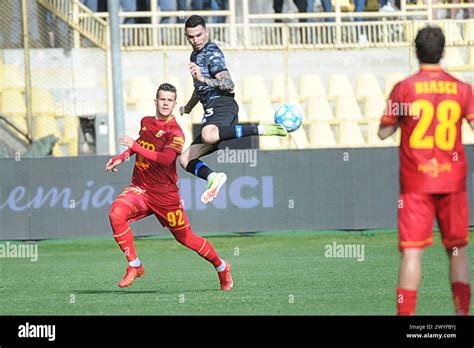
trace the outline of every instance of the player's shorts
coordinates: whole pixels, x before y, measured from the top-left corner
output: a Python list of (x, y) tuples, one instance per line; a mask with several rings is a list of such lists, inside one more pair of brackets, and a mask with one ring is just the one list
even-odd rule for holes
[(189, 228), (189, 222), (185, 212), (183, 202), (178, 192), (176, 191), (165, 193), (153, 193), (143, 190), (137, 186), (131, 185), (125, 189), (117, 198), (114, 203), (122, 203), (128, 205), (133, 211), (133, 215), (127, 220), (131, 222), (142, 219), (150, 215), (154, 214), (163, 227), (167, 227), (172, 233), (176, 232), (183, 231)]
[[(238, 124), (238, 116), (239, 108), (234, 98), (229, 96), (222, 96), (212, 101), (205, 109), (205, 113), (201, 122), (201, 129), (208, 125), (214, 125), (218, 127), (223, 126), (232, 126)], [(192, 144), (202, 144), (201, 135), (198, 135), (194, 140)]]
[(469, 217), (467, 191), (444, 194), (412, 193), (405, 193), (400, 195), (398, 214), (399, 240), (399, 246), (400, 250), (407, 248), (423, 248), (433, 243), (433, 228), (434, 220), (436, 217), (441, 231), (442, 239), (445, 248), (450, 249), (467, 245), (469, 241), (468, 221)]

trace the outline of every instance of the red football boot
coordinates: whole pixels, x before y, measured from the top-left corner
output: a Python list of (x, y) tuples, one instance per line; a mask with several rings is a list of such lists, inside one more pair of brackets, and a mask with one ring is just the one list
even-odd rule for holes
[(119, 287), (126, 287), (131, 285), (134, 281), (136, 279), (144, 275), (145, 271), (143, 265), (138, 266), (140, 267), (135, 267), (129, 266), (126, 271), (126, 275), (124, 277), (118, 284)]
[(218, 274), (220, 282), (221, 290), (228, 291), (232, 290), (233, 286), (233, 280), (231, 274), (231, 266), (226, 260), (226, 267), (223, 272), (218, 272)]

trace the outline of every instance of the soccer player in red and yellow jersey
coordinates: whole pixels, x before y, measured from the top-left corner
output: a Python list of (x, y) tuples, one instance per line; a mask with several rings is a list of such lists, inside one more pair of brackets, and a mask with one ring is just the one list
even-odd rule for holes
[(467, 161), (461, 139), (461, 128), (464, 117), (474, 127), (474, 100), (471, 87), (449, 74), (440, 67), (439, 62), (444, 53), (445, 38), (440, 28), (434, 27), (425, 27), (418, 32), (415, 42), (420, 66), (419, 72), (395, 85), (391, 93), (386, 110), (381, 120), (379, 137), (383, 139), (393, 134), (399, 125), (401, 129), (400, 164), (400, 182), (401, 188), (398, 213), (399, 245), (401, 253), (401, 261), (397, 297), (397, 309), (399, 315), (414, 315), (416, 311), (416, 301), (421, 275), (421, 260), (424, 247), (431, 245), (433, 240), (433, 223), (435, 216), (441, 229), (442, 241), (448, 253), (450, 264), (450, 277), (456, 314), (461, 315), (469, 315), (471, 291), (471, 279), (467, 246), (469, 237), (468, 226), (468, 201), (466, 189)]
[(134, 247), (134, 238), (129, 223), (154, 214), (160, 223), (168, 228), (178, 242), (195, 251), (202, 257), (213, 264), (217, 271), (222, 290), (232, 290), (233, 282), (230, 271), (231, 265), (219, 257), (212, 245), (208, 240), (193, 233), (184, 209), (177, 185), (178, 177), (176, 167), (176, 159), (181, 152), (184, 142), (184, 135), (172, 113), (176, 103), (176, 87), (166, 83), (159, 86), (155, 99), (156, 111), (156, 117), (144, 117), (141, 121), (141, 127), (138, 140), (125, 136), (118, 139), (118, 143), (129, 148), (124, 153), (108, 161), (106, 165), (106, 171), (117, 171), (116, 167), (130, 156), (136, 154), (135, 166), (132, 177), (132, 184), (123, 191), (112, 204), (109, 217), (116, 242), (124, 253), (129, 263), (125, 277), (117, 285), (124, 287), (131, 285), (135, 279), (144, 275), (144, 269)]

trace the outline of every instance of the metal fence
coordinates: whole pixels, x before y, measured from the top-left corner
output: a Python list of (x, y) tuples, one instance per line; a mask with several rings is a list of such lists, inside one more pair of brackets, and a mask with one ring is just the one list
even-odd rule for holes
[[(32, 139), (38, 140), (52, 134), (58, 139), (53, 149), (53, 156), (71, 156), (92, 153), (87, 140), (87, 134), (83, 134), (84, 125), (93, 120), (95, 114), (108, 112), (107, 83), (107, 52), (99, 46), (100, 42), (84, 37), (68, 23), (68, 18), (61, 17), (57, 11), (53, 13), (42, 1), (18, 0), (3, 0), (0, 10), (0, 114), (4, 116)], [(68, 1), (57, 1), (58, 9), (62, 6), (65, 13), (71, 13), (72, 7), (66, 6), (77, 3)], [(88, 21), (84, 21), (83, 27), (88, 28)]]

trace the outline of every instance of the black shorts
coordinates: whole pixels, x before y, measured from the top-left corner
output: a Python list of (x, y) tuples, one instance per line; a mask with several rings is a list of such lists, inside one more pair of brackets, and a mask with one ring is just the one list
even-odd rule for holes
[[(234, 98), (229, 96), (222, 96), (213, 101), (204, 109), (205, 113), (201, 122), (201, 129), (208, 125), (214, 125), (218, 127), (223, 126), (232, 126), (238, 124), (238, 116), (239, 108)], [(191, 144), (202, 144), (200, 133), (194, 140)]]

